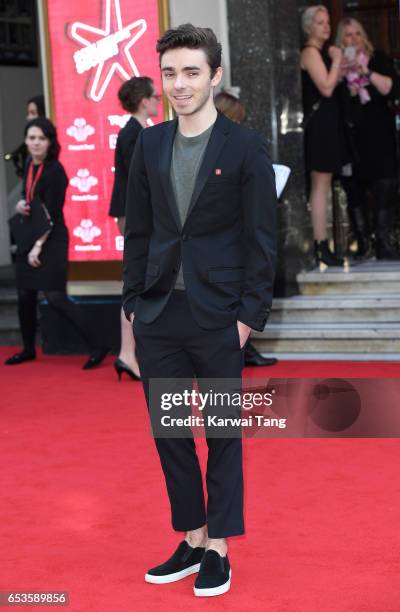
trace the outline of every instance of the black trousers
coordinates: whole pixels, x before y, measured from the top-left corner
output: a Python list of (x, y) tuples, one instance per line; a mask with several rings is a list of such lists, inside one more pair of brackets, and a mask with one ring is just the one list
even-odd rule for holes
[[(85, 329), (85, 325), (80, 307), (69, 299), (65, 291), (57, 290), (45, 290), (44, 295), (50, 306), (60, 315), (71, 324), (83, 340), (87, 345), (89, 349), (95, 347), (96, 343), (95, 339)], [(22, 338), (25, 350), (30, 351), (35, 351), (35, 342), (37, 327), (37, 303), (38, 291), (34, 289), (18, 289), (18, 312)]]
[[(223, 538), (244, 533), (243, 500), (242, 438), (221, 438), (207, 437), (208, 455), (206, 478), (208, 501), (205, 507), (202, 477), (193, 436), (182, 438), (154, 438), (165, 477), (170, 502), (173, 528), (178, 531), (193, 530), (207, 524), (209, 538)], [(147, 402), (149, 407), (149, 378), (233, 378), (240, 379), (243, 366), (243, 352), (240, 348), (239, 338), (236, 324), (227, 328), (216, 330), (205, 330), (199, 327), (192, 315), (185, 291), (173, 291), (166, 307), (157, 320), (148, 325), (135, 319), (133, 325), (138, 360)]]

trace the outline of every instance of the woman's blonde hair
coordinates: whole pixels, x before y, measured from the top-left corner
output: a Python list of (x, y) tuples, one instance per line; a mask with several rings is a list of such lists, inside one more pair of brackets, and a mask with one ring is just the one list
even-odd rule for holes
[(338, 25), (337, 30), (336, 36), (335, 43), (338, 47), (342, 47), (343, 45), (344, 30), (346, 26), (352, 26), (357, 28), (360, 30), (365, 50), (371, 56), (374, 50), (374, 49), (362, 24), (357, 20), (353, 18), (347, 17), (341, 20)]
[(311, 27), (317, 13), (321, 11), (324, 11), (329, 14), (327, 7), (321, 4), (318, 5), (310, 6), (302, 13), (301, 21), (301, 25), (303, 32), (306, 36), (309, 36), (311, 32)]

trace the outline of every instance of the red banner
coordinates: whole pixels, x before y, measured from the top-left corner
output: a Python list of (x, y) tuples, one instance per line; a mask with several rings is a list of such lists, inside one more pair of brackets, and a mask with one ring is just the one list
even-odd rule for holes
[[(93, 0), (86, 2), (79, 0), (51, 0), (48, 4), (48, 16), (55, 115), (55, 120), (62, 149), (60, 159), (70, 177), (64, 212), (70, 235), (70, 260), (114, 260), (122, 257), (123, 240), (115, 220), (108, 216), (113, 181), (114, 150), (118, 133), (130, 117), (120, 106), (117, 93), (122, 82), (134, 76), (149, 76), (154, 80), (156, 92), (162, 91), (155, 47), (159, 32), (158, 0)], [(163, 121), (161, 114), (154, 122)]]

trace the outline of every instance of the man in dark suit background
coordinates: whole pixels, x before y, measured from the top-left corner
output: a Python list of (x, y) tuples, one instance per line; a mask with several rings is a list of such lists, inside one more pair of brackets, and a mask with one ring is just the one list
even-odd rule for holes
[[(157, 43), (164, 91), (178, 118), (140, 132), (130, 170), (126, 207), (123, 307), (126, 315), (133, 323), (139, 363), (149, 408), (149, 380), (155, 378), (240, 379), (243, 363), (243, 349), (252, 329), (263, 330), (271, 307), (276, 248), (276, 196), (274, 176), (264, 137), (237, 124), (217, 112), (213, 99), (214, 89), (221, 81), (221, 48), (212, 30), (186, 24), (166, 32)], [(229, 590), (231, 573), (226, 538), (243, 533), (243, 483), (241, 438), (207, 438), (208, 449), (207, 482), (208, 501), (205, 509), (202, 479), (193, 437), (155, 439), (166, 481), (171, 507), (173, 529), (186, 532), (185, 539), (166, 562), (148, 571), (145, 580), (157, 584), (175, 581), (198, 571), (194, 591), (197, 596), (219, 595)]]
[[(120, 232), (124, 235), (125, 223), (125, 205), (129, 168), (137, 138), (141, 130), (146, 127), (149, 118), (157, 116), (160, 96), (155, 93), (154, 84), (151, 78), (144, 76), (140, 77), (134, 77), (123, 83), (119, 89), (118, 94), (119, 101), (122, 107), (131, 117), (123, 128), (119, 132), (116, 145), (114, 167), (115, 173), (109, 215), (118, 219), (118, 225)], [(140, 374), (135, 352), (135, 344), (130, 323), (126, 319), (121, 309), (121, 344), (119, 354), (114, 363), (119, 379), (124, 372), (134, 379), (140, 379)]]

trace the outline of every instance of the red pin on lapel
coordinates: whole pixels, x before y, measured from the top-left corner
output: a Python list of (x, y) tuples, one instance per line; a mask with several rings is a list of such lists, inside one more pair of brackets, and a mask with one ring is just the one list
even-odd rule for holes
[(215, 171), (215, 175), (220, 176), (222, 174), (222, 170), (220, 168), (216, 168)]

